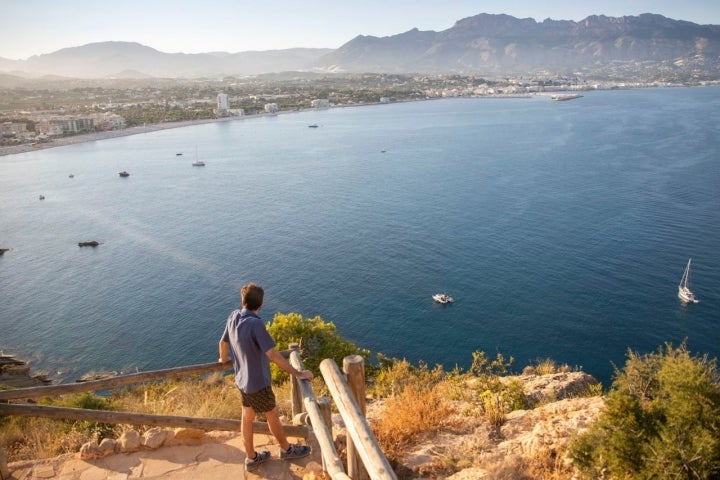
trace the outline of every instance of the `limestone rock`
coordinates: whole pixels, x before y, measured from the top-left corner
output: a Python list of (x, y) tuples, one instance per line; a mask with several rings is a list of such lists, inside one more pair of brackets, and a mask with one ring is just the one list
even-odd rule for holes
[(142, 440), (139, 434), (134, 430), (128, 430), (123, 433), (118, 441), (119, 451), (123, 453), (129, 453), (134, 452), (140, 450), (142, 444)]
[(525, 376), (520, 378), (524, 386), (523, 390), (528, 397), (536, 402), (549, 401), (556, 401), (583, 395), (588, 391), (589, 387), (598, 383), (596, 379), (590, 375), (584, 372), (566, 372), (553, 374)]
[(445, 480), (479, 480), (483, 479), (488, 478), (487, 472), (484, 469), (476, 467), (470, 467), (472, 468), (465, 469), (450, 476)]
[(79, 455), (82, 460), (91, 460), (101, 458), (102, 454), (100, 450), (99, 446), (96, 441), (91, 441), (82, 445), (80, 449)]
[(193, 445), (199, 443), (207, 437), (204, 430), (192, 428), (176, 428), (173, 432), (172, 439), (168, 438), (165, 442), (166, 445)]
[(117, 443), (114, 439), (106, 438), (101, 441), (99, 447), (100, 455), (103, 457), (111, 455), (115, 452), (116, 447)]
[(142, 445), (147, 448), (152, 449), (156, 449), (160, 447), (163, 443), (168, 435), (167, 431), (157, 427), (152, 428), (143, 434), (142, 441)]

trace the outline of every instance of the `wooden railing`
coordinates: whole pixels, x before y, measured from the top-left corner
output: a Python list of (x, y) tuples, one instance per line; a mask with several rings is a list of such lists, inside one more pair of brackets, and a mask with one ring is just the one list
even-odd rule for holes
[[(364, 365), (362, 357), (352, 356), (345, 359), (346, 379), (332, 359), (325, 359), (319, 367), (349, 433), (348, 446), (348, 468), (346, 473), (333, 441), (330, 402), (327, 398), (316, 399), (309, 381), (293, 379), (291, 391), (292, 412), (295, 423), (305, 423), (298, 425), (282, 425), (287, 437), (308, 438), (308, 424), (312, 426), (313, 431), (320, 447), (324, 467), (333, 480), (359, 480), (369, 475), (371, 479), (394, 480), (396, 476), (379, 446), (364, 416)], [(241, 431), (241, 421), (233, 419), (157, 415), (21, 404), (5, 403), (10, 400), (27, 399), (109, 389), (121, 386), (179, 377), (228, 371), (228, 364), (210, 363), (119, 376), (81, 383), (13, 389), (0, 391), (0, 416), (22, 416), (77, 420), (105, 423), (195, 428), (208, 431), (215, 430)], [(291, 349), (282, 352), (296, 369), (304, 369), (297, 345), (291, 345)], [(4, 452), (0, 446), (0, 480), (7, 480), (10, 474)], [(253, 422), (254, 433), (270, 435), (270, 430), (265, 422)]]

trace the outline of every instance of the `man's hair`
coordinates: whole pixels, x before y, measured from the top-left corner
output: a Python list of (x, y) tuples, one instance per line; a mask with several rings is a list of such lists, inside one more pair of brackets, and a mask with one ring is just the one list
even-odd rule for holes
[(264, 291), (262, 287), (253, 283), (250, 283), (243, 286), (240, 291), (243, 306), (251, 311), (256, 310), (263, 305)]

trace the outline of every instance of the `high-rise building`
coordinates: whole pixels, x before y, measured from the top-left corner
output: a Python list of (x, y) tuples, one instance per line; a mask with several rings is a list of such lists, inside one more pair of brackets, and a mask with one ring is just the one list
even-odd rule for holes
[(219, 117), (224, 117), (228, 115), (229, 106), (227, 94), (221, 93), (217, 95), (217, 108), (216, 115)]

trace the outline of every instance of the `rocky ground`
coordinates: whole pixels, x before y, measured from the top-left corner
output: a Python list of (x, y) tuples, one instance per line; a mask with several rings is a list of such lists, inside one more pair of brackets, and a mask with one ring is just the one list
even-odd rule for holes
[[(604, 399), (599, 396), (586, 397), (589, 386), (597, 383), (593, 377), (582, 372), (571, 372), (546, 375), (531, 375), (519, 377), (505, 377), (506, 380), (519, 380), (523, 383), (526, 396), (545, 403), (533, 410), (517, 410), (509, 413), (499, 430), (492, 430), (486, 422), (459, 417), (461, 427), (421, 439), (401, 461), (402, 466), (398, 468), (400, 478), (415, 479), (478, 480), (484, 479), (518, 478), (517, 471), (530, 465), (541, 467), (553, 467), (554, 463), (569, 465), (563, 453), (572, 437), (586, 429), (598, 415), (604, 406)], [(382, 403), (370, 403), (368, 407), (367, 417), (371, 419), (383, 409)], [(344, 427), (339, 418), (335, 418), (338, 443), (342, 444), (345, 437)]]
[[(486, 422), (460, 417), (459, 427), (436, 435), (419, 438), (417, 443), (403, 459), (398, 469), (398, 478), (465, 480), (517, 478), (516, 472), (538, 463), (550, 466), (567, 462), (562, 453), (572, 437), (587, 428), (604, 406), (603, 397), (585, 397), (589, 385), (596, 383), (592, 377), (582, 372), (514, 377), (523, 381), (526, 396), (544, 400), (542, 405), (531, 410), (512, 411), (499, 429), (491, 429)], [(277, 446), (272, 438), (257, 435), (258, 449), (269, 449), (275, 458), (252, 474), (245, 473), (243, 467), (244, 455), (240, 435), (236, 432), (204, 432), (185, 429), (166, 431), (154, 429), (143, 435), (131, 433), (116, 441), (85, 445), (79, 453), (47, 460), (11, 463), (9, 480), (53, 479), (64, 480), (83, 480), (106, 479), (114, 480), (149, 479), (187, 480), (210, 479), (239, 475), (245, 478), (296, 479), (311, 480), (323, 478), (322, 461), (317, 443), (312, 436), (306, 442), (315, 448), (312, 456), (290, 463), (277, 460)], [(345, 450), (346, 430), (338, 414), (333, 419), (336, 443), (340, 452)], [(370, 402), (368, 406), (368, 417), (371, 421), (383, 408), (382, 402)]]

